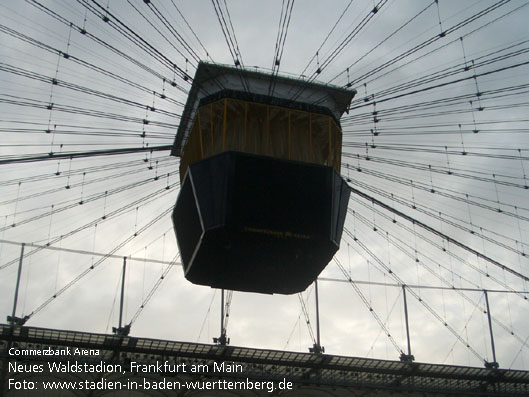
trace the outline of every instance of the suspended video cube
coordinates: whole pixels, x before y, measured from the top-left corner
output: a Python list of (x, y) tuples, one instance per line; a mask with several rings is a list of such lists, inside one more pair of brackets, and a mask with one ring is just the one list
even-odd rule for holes
[(193, 283), (218, 288), (250, 292), (291, 294), (305, 290), (318, 276), (339, 248), (349, 197), (349, 189), (340, 175), (342, 136), (339, 119), (350, 103), (356, 91), (215, 64), (199, 63), (176, 137), (172, 154), (180, 157), (181, 188), (173, 214), (173, 221), (186, 279)]

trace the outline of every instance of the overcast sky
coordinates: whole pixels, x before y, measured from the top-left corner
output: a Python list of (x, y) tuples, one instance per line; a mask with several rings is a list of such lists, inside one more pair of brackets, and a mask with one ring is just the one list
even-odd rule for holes
[[(316, 80), (345, 86), (349, 81), (358, 92), (350, 112), (342, 118), (344, 141), (341, 173), (350, 185), (431, 226), (517, 272), (529, 276), (529, 210), (528, 199), (529, 147), (527, 114), (529, 74), (527, 49), (529, 8), (526, 1), (470, 1), (442, 0), (438, 2), (353, 0), (324, 2), (299, 0), (293, 5), (279, 73), (314, 76), (319, 64), (323, 68)], [(53, 0), (41, 2), (1, 2), (0, 95), (0, 160), (38, 154), (167, 145), (172, 143), (190, 84), (137, 44), (146, 44), (193, 77), (197, 62), (155, 14), (157, 9), (200, 59), (234, 65), (211, 1), (151, 1), (156, 10), (140, 1), (79, 1)], [(51, 302), (32, 316), (27, 325), (110, 333), (117, 324), (122, 255), (145, 260), (128, 260), (124, 321), (130, 321), (168, 265), (147, 260), (170, 262), (178, 251), (169, 213), (143, 232), (142, 227), (173, 206), (178, 195), (178, 160), (165, 152), (150, 153), (0, 165), (0, 266), (13, 263), (0, 271), (0, 317), (11, 314), (18, 260), (19, 242), (118, 255), (100, 262), (97, 255), (43, 249), (25, 257), (17, 315), (28, 315), (52, 297)], [(397, 216), (353, 194), (337, 259), (354, 280), (371, 282), (357, 286), (402, 350), (406, 350), (402, 288), (372, 283), (474, 288), (506, 291), (489, 293), (499, 366), (529, 369), (527, 292), (527, 282)], [(417, 361), (482, 366), (482, 359), (492, 361), (483, 292), (408, 288), (412, 351)], [(131, 335), (208, 343), (220, 333), (220, 291), (186, 282), (181, 267), (175, 264), (132, 326)], [(397, 359), (399, 354), (349, 282), (321, 280), (319, 286), (322, 346), (331, 354)], [(228, 334), (233, 345), (304, 351), (312, 345), (298, 297), (234, 292)], [(272, 69), (282, 1), (227, 1), (244, 66)], [(310, 287), (303, 294), (309, 310), (311, 326), (315, 327), (314, 289)], [(320, 277), (346, 280), (333, 260)], [(95, 268), (53, 300), (53, 295), (94, 264)], [(445, 322), (476, 351), (476, 356), (444, 326)], [(406, 84), (430, 76), (432, 80), (406, 88)], [(134, 42), (113, 27), (122, 28)], [(434, 80), (442, 72), (454, 73)]]

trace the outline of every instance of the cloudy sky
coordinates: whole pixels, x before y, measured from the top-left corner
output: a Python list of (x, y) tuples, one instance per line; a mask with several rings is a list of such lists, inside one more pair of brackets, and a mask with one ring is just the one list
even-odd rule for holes
[[(219, 6), (237, 40), (240, 59), (246, 68), (272, 69), (279, 25), (285, 38), (279, 73), (354, 88), (359, 92), (341, 121), (343, 132), (342, 176), (354, 187), (482, 254), (481, 257), (352, 193), (340, 251), (320, 276), (319, 289), (322, 344), (327, 353), (398, 359), (399, 353), (373, 316), (375, 312), (401, 350), (407, 350), (401, 282), (407, 284), (412, 351), (417, 361), (482, 366), (483, 360), (492, 361), (483, 290), (488, 288), (498, 360), (501, 367), (529, 369), (527, 283), (519, 274), (529, 276), (529, 209), (528, 203), (529, 148), (528, 99), (529, 1), (412, 1), (396, 0), (296, 1), (231, 1), (225, 2), (195, 1), (83, 0), (27, 1), (0, 3), (0, 136), (0, 268), (0, 316), (11, 315), (21, 241), (33, 245), (25, 247), (17, 316), (31, 315), (27, 325), (104, 332), (117, 325), (122, 256), (128, 257), (124, 322), (133, 321), (131, 335), (208, 343), (220, 333), (220, 291), (186, 282), (180, 265), (169, 265), (178, 252), (169, 212), (179, 194), (178, 161), (166, 151), (21, 162), (42, 155), (126, 148), (147, 148), (172, 144), (191, 82), (182, 78), (184, 72), (193, 77), (198, 59), (227, 64), (234, 63), (215, 10)], [(227, 335), (235, 345), (305, 351), (312, 343), (298, 297), (234, 292)], [(301, 294), (307, 305), (312, 329), (315, 325), (314, 287)], [(337, 263), (356, 281), (360, 294), (350, 285)], [(143, 310), (139, 310), (163, 274), (168, 271)], [(35, 248), (48, 243), (57, 250)], [(98, 253), (115, 255), (102, 260)]]

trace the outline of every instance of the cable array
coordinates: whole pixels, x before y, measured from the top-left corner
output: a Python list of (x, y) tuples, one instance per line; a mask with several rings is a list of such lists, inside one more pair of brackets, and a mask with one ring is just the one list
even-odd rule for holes
[[(90, 0), (73, 2), (28, 0), (19, 4), (3, 4), (0, 21), (1, 50), (0, 77), (3, 89), (0, 98), (0, 188), (2, 192), (0, 219), (0, 269), (6, 277), (1, 290), (9, 290), (19, 256), (17, 243), (27, 243), (22, 261), (44, 280), (35, 295), (28, 275), (24, 303), (28, 322), (64, 308), (65, 293), (89, 289), (90, 277), (114, 276), (116, 266), (99, 266), (123, 255), (140, 264), (138, 252), (144, 249), (144, 267), (131, 265), (126, 285), (131, 285), (126, 302), (135, 309), (127, 318), (134, 329), (145, 329), (145, 306), (155, 312), (167, 302), (197, 296), (197, 311), (212, 313), (209, 294), (204, 299), (200, 288), (186, 284), (181, 273), (170, 274), (175, 297), (160, 287), (179, 257), (175, 242), (164, 235), (172, 226), (169, 214), (178, 194), (178, 159), (168, 157), (182, 114), (199, 61), (229, 58), (240, 72), (264, 56), (271, 67), (267, 93), (273, 97), (278, 69), (301, 82), (289, 97), (317, 106), (325, 99), (307, 94), (307, 86), (316, 81), (358, 91), (340, 122), (342, 133), (341, 175), (352, 190), (341, 246), (333, 261), (319, 277), (333, 287), (321, 289), (322, 311), (339, 310), (325, 302), (337, 302), (366, 326), (356, 342), (332, 321), (322, 324), (326, 334), (345, 335), (343, 345), (358, 355), (355, 345), (372, 346), (368, 354), (391, 359), (403, 354), (402, 315), (402, 287), (410, 296), (411, 329), (438, 327), (423, 338), (437, 339), (448, 361), (473, 365), (489, 361), (488, 345), (476, 343), (476, 335), (488, 334), (482, 291), (490, 291), (492, 323), (501, 353), (500, 366), (524, 367), (529, 348), (525, 335), (528, 288), (529, 208), (527, 203), (529, 155), (527, 108), (529, 104), (529, 37), (520, 27), (526, 18), (529, 3), (504, 0), (458, 4), (440, 1), (402, 6), (389, 0), (347, 0), (332, 14), (311, 16), (309, 5), (287, 0), (277, 4), (278, 21), (263, 21), (249, 14), (261, 10), (258, 4), (243, 10), (222, 0), (212, 0), (213, 7), (198, 11), (193, 5), (170, 2), (128, 0), (120, 4)], [(316, 344), (307, 301), (300, 295), (277, 305), (280, 315), (298, 313), (308, 325), (307, 344)], [(238, 313), (231, 320), (230, 338), (238, 339)], [(414, 332), (411, 343), (424, 347), (420, 332)], [(201, 336), (206, 323), (201, 314), (196, 326)], [(241, 75), (241, 89), (252, 92), (248, 81)], [(423, 362), (427, 348), (414, 353)], [(263, 55), (262, 48), (273, 48), (273, 54)], [(350, 299), (361, 303), (351, 311)], [(254, 310), (246, 315), (258, 323)], [(241, 14), (253, 22), (243, 25)], [(352, 287), (355, 296), (340, 288)], [(314, 31), (299, 31), (309, 25)], [(286, 329), (284, 339), (293, 337)]]

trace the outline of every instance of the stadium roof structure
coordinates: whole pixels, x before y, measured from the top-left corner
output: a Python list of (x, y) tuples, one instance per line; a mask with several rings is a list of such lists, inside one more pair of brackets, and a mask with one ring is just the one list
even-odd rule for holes
[[(215, 345), (93, 333), (6, 325), (0, 325), (0, 349), (3, 395), (10, 396), (6, 387), (6, 374), (9, 361), (17, 360), (21, 363), (31, 363), (55, 360), (64, 362), (72, 357), (62, 357), (9, 355), (10, 349), (60, 349), (65, 347), (98, 350), (100, 355), (85, 359), (94, 362), (119, 363), (125, 367), (132, 360), (144, 364), (166, 361), (173, 363), (201, 364), (210, 367), (215, 363), (227, 362), (244, 366), (242, 372), (187, 374), (178, 375), (172, 379), (188, 380), (199, 379), (264, 380), (278, 382), (284, 379), (294, 383), (294, 388), (291, 395), (316, 395), (343, 396), (369, 392), (388, 392), (394, 395), (407, 395), (412, 392), (440, 395), (475, 395), (498, 396), (529, 395), (529, 371), (492, 368), (485, 368), (374, 359), (333, 355), (282, 351), (223, 345)], [(130, 377), (130, 374), (107, 374), (111, 378)], [(22, 373), (17, 375), (17, 381), (33, 375)], [(271, 395), (265, 389), (262, 395)], [(235, 391), (229, 395), (242, 395)], [(203, 395), (194, 391), (192, 395)], [(49, 374), (57, 377), (62, 374)], [(255, 391), (253, 395), (261, 395)]]

